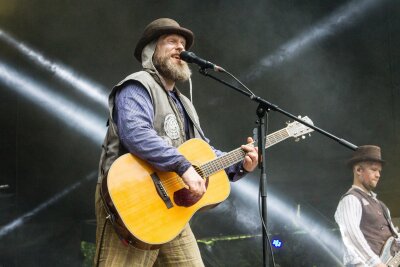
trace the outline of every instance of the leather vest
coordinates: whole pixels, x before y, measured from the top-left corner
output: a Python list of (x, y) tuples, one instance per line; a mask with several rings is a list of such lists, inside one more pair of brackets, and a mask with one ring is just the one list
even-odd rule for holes
[(382, 249), (387, 239), (393, 235), (389, 221), (386, 218), (388, 215), (387, 207), (380, 201), (374, 198), (365, 192), (361, 190), (354, 188), (347, 193), (353, 195), (359, 199), (362, 207), (362, 216), (360, 224), (360, 228), (363, 234), (369, 245), (375, 254), (380, 255)]

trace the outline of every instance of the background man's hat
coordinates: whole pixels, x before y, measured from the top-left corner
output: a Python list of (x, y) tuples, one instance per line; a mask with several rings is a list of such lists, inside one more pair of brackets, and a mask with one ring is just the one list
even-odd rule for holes
[(347, 163), (349, 167), (355, 166), (353, 165), (357, 163), (369, 161), (376, 162), (384, 163), (385, 162), (381, 157), (381, 151), (380, 147), (372, 145), (366, 145), (362, 146), (359, 146), (355, 152), (354, 153), (352, 157)]
[(146, 26), (146, 27), (141, 38), (138, 42), (136, 46), (134, 54), (136, 59), (141, 63), (141, 54), (144, 47), (149, 43), (162, 35), (167, 34), (177, 34), (183, 36), (186, 40), (186, 45), (185, 49), (188, 50), (192, 45), (194, 40), (194, 36), (193, 32), (187, 29), (182, 27), (175, 21), (171, 19), (167, 18), (162, 18), (155, 20)]

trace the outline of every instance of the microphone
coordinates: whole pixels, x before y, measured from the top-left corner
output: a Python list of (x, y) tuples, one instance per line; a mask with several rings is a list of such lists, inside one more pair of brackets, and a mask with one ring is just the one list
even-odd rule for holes
[(201, 67), (199, 68), (206, 69), (212, 69), (215, 71), (220, 72), (224, 72), (225, 70), (221, 67), (220, 67), (213, 63), (205, 60), (197, 56), (192, 52), (188, 51), (182, 51), (180, 54), (180, 59), (181, 59), (188, 63), (194, 63)]

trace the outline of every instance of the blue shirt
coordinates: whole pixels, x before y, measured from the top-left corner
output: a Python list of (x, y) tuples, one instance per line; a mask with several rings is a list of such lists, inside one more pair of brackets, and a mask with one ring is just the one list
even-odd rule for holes
[[(160, 171), (172, 171), (181, 176), (192, 164), (174, 147), (167, 144), (157, 133), (153, 127), (154, 111), (151, 99), (147, 90), (139, 82), (126, 82), (116, 94), (113, 118), (117, 125), (119, 137), (122, 144), (128, 151), (146, 161), (156, 169)], [(244, 174), (242, 163), (238, 163), (227, 168), (226, 171), (230, 179), (235, 181), (241, 178)], [(189, 133), (188, 124), (190, 121), (179, 99), (171, 92), (173, 98), (184, 118), (185, 122), (185, 131), (187, 138)], [(224, 153), (212, 147), (217, 156), (223, 155)], [(207, 138), (206, 142), (210, 142)]]

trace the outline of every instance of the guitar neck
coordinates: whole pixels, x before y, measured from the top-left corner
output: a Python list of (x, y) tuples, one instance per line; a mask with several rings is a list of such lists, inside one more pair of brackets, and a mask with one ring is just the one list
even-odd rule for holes
[[(243, 160), (246, 154), (244, 150), (240, 147), (225, 154), (198, 167), (203, 177), (207, 177), (232, 165)], [(265, 149), (272, 146), (290, 137), (289, 133), (287, 132), (286, 128), (280, 130), (270, 134), (266, 138), (266, 144)]]

